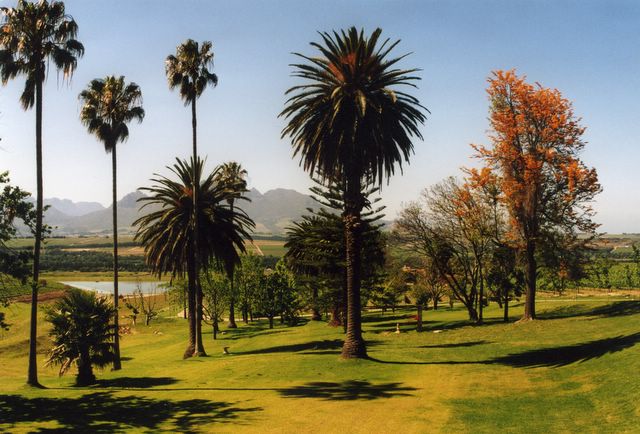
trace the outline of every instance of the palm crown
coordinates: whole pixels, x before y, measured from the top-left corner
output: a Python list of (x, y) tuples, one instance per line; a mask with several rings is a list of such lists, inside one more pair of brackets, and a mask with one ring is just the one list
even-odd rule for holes
[(422, 110), (426, 110), (415, 97), (393, 88), (397, 86), (414, 86), (413, 82), (420, 79), (413, 75), (418, 69), (401, 70), (393, 66), (405, 56), (388, 59), (388, 54), (399, 42), (390, 43), (388, 38), (378, 45), (381, 29), (377, 29), (367, 38), (353, 26), (347, 32), (319, 33), (325, 45), (314, 42), (310, 44), (320, 51), (321, 57), (311, 57), (294, 53), (308, 62), (294, 65), (294, 76), (306, 80), (307, 83), (292, 87), (286, 92), (291, 95), (281, 115), (289, 121), (281, 136), (291, 136), (295, 156), (299, 155), (304, 169), (325, 178), (338, 179), (355, 170), (362, 176), (367, 175), (370, 182), (380, 182), (394, 173), (394, 166), (408, 160), (413, 150), (411, 136), (422, 138), (418, 126), (426, 120)]
[(90, 82), (87, 88), (79, 94), (79, 98), (83, 103), (80, 115), (82, 123), (87, 127), (89, 132), (95, 134), (105, 145), (105, 151), (110, 152), (117, 143), (125, 141), (129, 134), (127, 123), (133, 120), (140, 122), (144, 119), (145, 113), (141, 106), (142, 94), (138, 85), (134, 83), (125, 84), (124, 77), (109, 76), (104, 79), (96, 79)]
[[(144, 207), (153, 205), (161, 208), (138, 219), (133, 225), (140, 225), (135, 238), (144, 245), (147, 261), (155, 273), (162, 274), (183, 275), (187, 270), (187, 256), (192, 247), (194, 233), (193, 218), (192, 159), (190, 163), (179, 159), (170, 169), (177, 177), (177, 181), (158, 175), (154, 181), (156, 185), (152, 187), (142, 188), (151, 195), (140, 199)], [(205, 267), (214, 259), (229, 270), (240, 261), (239, 252), (245, 252), (244, 238), (250, 239), (249, 230), (254, 226), (253, 221), (240, 209), (231, 210), (225, 203), (229, 198), (229, 191), (226, 186), (218, 181), (219, 167), (202, 180), (203, 161), (199, 159), (195, 168), (196, 178), (200, 183), (197, 208), (200, 226), (198, 242), (198, 247), (201, 264)]]
[(35, 3), (19, 0), (15, 8), (0, 7), (5, 19), (0, 29), (0, 77), (4, 85), (18, 74), (23, 74), (27, 77), (24, 90), (20, 98), (23, 108), (30, 108), (34, 105), (35, 99), (36, 83), (44, 81), (46, 74), (46, 62), (51, 59), (58, 70), (62, 70), (64, 78), (71, 77), (76, 67), (78, 58), (84, 54), (84, 46), (75, 39), (79, 27), (71, 16), (65, 14), (65, 8), (64, 3), (53, 0), (50, 4), (45, 0)]
[[(242, 195), (247, 192), (247, 184), (246, 180), (247, 172), (242, 166), (241, 164), (234, 161), (231, 161), (221, 164), (218, 177), (218, 181), (227, 186), (229, 197), (227, 200), (232, 207), (235, 200), (243, 197)], [(248, 198), (244, 198), (245, 200), (249, 200)]]
[(180, 91), (180, 94), (186, 105), (198, 98), (209, 84), (216, 86), (218, 81), (216, 74), (210, 72), (209, 68), (213, 66), (213, 60), (212, 43), (209, 41), (204, 41), (201, 47), (195, 40), (189, 39), (177, 47), (176, 55), (170, 55), (166, 58), (165, 67), (170, 89), (178, 87)]

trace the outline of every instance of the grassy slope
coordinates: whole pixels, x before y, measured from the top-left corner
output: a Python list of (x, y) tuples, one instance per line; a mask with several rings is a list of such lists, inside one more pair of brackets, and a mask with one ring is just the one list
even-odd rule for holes
[[(366, 317), (365, 329), (372, 361), (343, 361), (339, 359), (341, 332), (322, 323), (309, 323), (294, 328), (280, 327), (270, 331), (261, 325), (242, 326), (214, 343), (207, 333), (205, 344), (210, 357), (183, 361), (180, 357), (185, 344), (186, 323), (180, 319), (166, 317), (123, 338), (124, 369), (119, 372), (97, 372), (103, 384), (87, 389), (72, 388), (72, 376), (58, 378), (54, 369), (40, 368), (40, 379), (50, 389), (38, 390), (25, 388), (28, 305), (14, 303), (7, 314), (13, 328), (0, 339), (0, 358), (4, 377), (0, 387), (0, 431), (20, 432), (40, 428), (60, 428), (94, 432), (113, 430), (116, 426), (134, 431), (187, 430), (210, 432), (499, 432), (636, 432), (640, 412), (640, 302), (548, 301), (539, 305), (545, 319), (521, 324), (498, 323), (499, 311), (489, 309), (489, 324), (481, 327), (467, 326), (462, 310), (427, 311), (427, 332), (415, 333), (409, 312)], [(392, 332), (398, 322), (404, 331), (399, 336)], [(231, 356), (222, 355), (223, 346), (230, 346)], [(522, 312), (516, 307), (514, 317)]]

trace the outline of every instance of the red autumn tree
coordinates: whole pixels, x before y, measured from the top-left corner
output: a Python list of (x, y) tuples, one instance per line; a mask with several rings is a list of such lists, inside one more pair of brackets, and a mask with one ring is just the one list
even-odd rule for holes
[(535, 303), (537, 268), (537, 254), (547, 239), (556, 238), (558, 234), (575, 236), (578, 232), (594, 234), (598, 225), (591, 220), (594, 214), (590, 204), (595, 196), (601, 189), (595, 169), (587, 167), (578, 157), (585, 144), (582, 138), (585, 128), (579, 124), (581, 119), (575, 117), (571, 103), (557, 90), (527, 83), (524, 77), (519, 77), (512, 71), (493, 71), (487, 91), (490, 102), (490, 130), (489, 137), (492, 147), (474, 146), (478, 153), (478, 157), (485, 161), (486, 169), (479, 171), (471, 171), (477, 182), (482, 182), (482, 177), (495, 176), (510, 218), (510, 239), (520, 252), (525, 264), (527, 292), (523, 319), (535, 319)]

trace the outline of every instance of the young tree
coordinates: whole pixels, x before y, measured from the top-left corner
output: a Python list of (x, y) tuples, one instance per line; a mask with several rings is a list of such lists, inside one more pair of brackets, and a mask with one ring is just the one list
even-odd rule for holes
[[(118, 329), (118, 303), (119, 299), (118, 282), (118, 236), (117, 213), (117, 144), (126, 141), (129, 135), (128, 123), (134, 120), (142, 122), (145, 113), (141, 105), (142, 101), (142, 94), (139, 86), (134, 83), (125, 84), (124, 77), (108, 76), (104, 79), (95, 79), (90, 82), (87, 88), (80, 93), (79, 98), (83, 105), (80, 115), (81, 122), (85, 125), (90, 133), (94, 134), (103, 144), (107, 153), (111, 153), (112, 159), (112, 204), (113, 226), (113, 267), (114, 289), (115, 325)], [(116, 332), (115, 337), (115, 347), (114, 370), (121, 370), (119, 338)]]
[(490, 102), (490, 133), (491, 147), (475, 146), (476, 150), (498, 181), (504, 203), (510, 216), (510, 236), (525, 260), (527, 289), (523, 320), (535, 319), (536, 280), (538, 273), (537, 252), (550, 234), (559, 232), (567, 236), (578, 231), (593, 235), (597, 226), (591, 219), (594, 213), (589, 204), (601, 190), (595, 169), (587, 167), (578, 157), (585, 144), (582, 138), (585, 129), (580, 124), (580, 119), (575, 117), (571, 102), (564, 98), (558, 90), (544, 88), (539, 84), (531, 85), (512, 71), (495, 71), (489, 79), (488, 93)]
[(219, 324), (223, 319), (223, 315), (228, 306), (231, 295), (231, 280), (224, 272), (208, 269), (203, 273), (204, 277), (202, 286), (204, 302), (203, 306), (205, 315), (212, 326), (213, 334), (213, 340), (217, 339), (217, 335), (219, 331)]
[(104, 367), (110, 364), (115, 356), (115, 350), (113, 342), (113, 335), (117, 332), (114, 325), (111, 321), (115, 313), (114, 307), (103, 297), (99, 298), (92, 292), (79, 290), (74, 288), (68, 291), (62, 299), (46, 309), (46, 320), (53, 324), (49, 334), (53, 339), (53, 347), (50, 351), (46, 365), (60, 365), (60, 376), (68, 371), (75, 363), (78, 368), (78, 373), (76, 383), (79, 387), (95, 383), (95, 379), (92, 366)]
[(412, 138), (421, 138), (419, 127), (425, 120), (424, 109), (416, 98), (402, 91), (397, 90), (397, 86), (414, 86), (416, 69), (402, 70), (393, 68), (402, 58), (391, 59), (387, 57), (399, 41), (390, 44), (388, 39), (378, 44), (382, 29), (377, 29), (369, 36), (351, 26), (347, 31), (320, 34), (324, 44), (316, 43), (310, 44), (320, 51), (320, 56), (312, 57), (298, 54), (306, 63), (294, 65), (294, 76), (306, 80), (305, 84), (297, 85), (286, 91), (291, 94), (281, 115), (289, 121), (281, 134), (291, 138), (295, 156), (299, 154), (305, 170), (326, 180), (344, 182), (343, 195), (345, 210), (342, 216), (345, 228), (348, 305), (348, 329), (342, 353), (343, 358), (366, 358), (366, 346), (362, 337), (360, 288), (361, 284), (361, 258), (362, 230), (361, 213), (366, 203), (362, 195), (363, 185), (380, 184), (394, 174), (395, 166), (407, 161), (413, 150)]
[(47, 76), (47, 68), (51, 60), (57, 70), (62, 70), (64, 79), (70, 79), (77, 65), (77, 59), (84, 54), (84, 46), (76, 38), (78, 27), (72, 17), (66, 14), (64, 2), (42, 0), (37, 3), (19, 0), (15, 8), (1, 7), (2, 21), (0, 28), (0, 77), (4, 85), (18, 75), (26, 76), (25, 87), (19, 101), (25, 110), (36, 106), (36, 210), (35, 237), (33, 256), (32, 295), (27, 384), (39, 386), (37, 375), (36, 345), (37, 333), (37, 297), (39, 280), (41, 247), (43, 232), (43, 201), (42, 150), (43, 84)]
[(257, 303), (257, 294), (265, 268), (262, 264), (261, 257), (253, 254), (246, 254), (241, 256), (241, 261), (234, 274), (234, 279), (237, 281), (235, 286), (238, 292), (239, 299), (243, 320), (246, 323), (253, 319), (253, 311)]
[[(29, 270), (29, 261), (33, 255), (29, 252), (8, 247), (7, 242), (15, 236), (17, 232), (15, 225), (16, 220), (22, 220), (33, 232), (36, 214), (32, 203), (25, 201), (31, 194), (9, 184), (8, 172), (1, 172), (0, 177), (0, 221), (0, 306), (7, 306), (15, 289), (25, 283)], [(8, 329), (8, 325), (5, 321), (3, 312), (0, 312), (0, 329)]]

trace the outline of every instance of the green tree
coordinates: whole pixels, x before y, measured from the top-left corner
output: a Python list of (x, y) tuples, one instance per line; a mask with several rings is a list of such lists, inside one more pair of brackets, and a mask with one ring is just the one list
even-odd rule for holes
[[(30, 252), (9, 247), (6, 243), (15, 236), (17, 232), (15, 224), (15, 220), (21, 220), (33, 230), (36, 214), (32, 203), (25, 201), (31, 194), (9, 184), (8, 172), (1, 172), (0, 177), (0, 186), (5, 185), (0, 191), (0, 306), (7, 306), (13, 294), (24, 284), (29, 272), (28, 263), (32, 256)], [(5, 321), (4, 313), (0, 311), (0, 329), (8, 330), (9, 326)]]
[(111, 321), (115, 314), (115, 309), (106, 298), (98, 297), (92, 292), (79, 290), (74, 288), (68, 291), (62, 299), (46, 309), (46, 320), (53, 325), (49, 334), (53, 339), (53, 347), (50, 351), (46, 364), (60, 366), (59, 374), (63, 375), (75, 364), (78, 368), (76, 383), (79, 387), (95, 383), (95, 379), (92, 366), (104, 367), (113, 362), (115, 352), (113, 337), (117, 332), (115, 326)]
[[(192, 167), (194, 160), (189, 162), (177, 159), (175, 165), (168, 168), (178, 179), (176, 181), (157, 174), (153, 181), (155, 186), (140, 188), (150, 195), (139, 200), (144, 206), (157, 206), (156, 210), (138, 219), (134, 224), (138, 228), (135, 238), (144, 248), (146, 261), (154, 273), (161, 275), (167, 273), (174, 277), (183, 277), (186, 273), (188, 281), (189, 342), (184, 354), (185, 358), (204, 354), (201, 330), (197, 325), (202, 319), (202, 315), (196, 313), (196, 274), (195, 253), (192, 248), (194, 244), (193, 239), (197, 232), (199, 253), (202, 266), (207, 267), (214, 261), (220, 264), (227, 273), (240, 259), (239, 252), (245, 252), (244, 238), (251, 239), (249, 231), (255, 224), (241, 209), (235, 208), (232, 212), (227, 201), (229, 194), (226, 186), (218, 182), (219, 167), (205, 177), (201, 176), (203, 169), (203, 160), (197, 159), (195, 183), (192, 177), (194, 171)], [(197, 206), (202, 231), (195, 232), (193, 222), (193, 184), (198, 183), (201, 194)]]
[(320, 33), (323, 43), (311, 43), (321, 55), (312, 57), (298, 54), (306, 63), (294, 65), (294, 76), (305, 80), (304, 84), (293, 86), (286, 94), (291, 94), (281, 115), (288, 121), (281, 135), (291, 137), (294, 156), (299, 155), (305, 170), (324, 179), (341, 181), (345, 184), (344, 195), (345, 211), (343, 215), (345, 230), (348, 300), (348, 329), (342, 353), (343, 358), (366, 358), (366, 346), (361, 334), (361, 313), (360, 298), (362, 229), (361, 212), (365, 205), (363, 185), (380, 184), (394, 173), (396, 165), (408, 160), (413, 150), (412, 137), (422, 138), (418, 128), (425, 120), (423, 108), (415, 97), (395, 88), (399, 86), (414, 86), (416, 69), (403, 70), (393, 67), (403, 58), (388, 59), (388, 55), (399, 42), (389, 43), (389, 39), (378, 44), (382, 29), (376, 29), (369, 37), (352, 26), (347, 32)]
[(261, 257), (250, 253), (241, 256), (241, 261), (239, 266), (235, 268), (234, 279), (237, 282), (235, 286), (237, 290), (240, 307), (242, 313), (243, 321), (246, 323), (253, 318), (253, 311), (257, 303), (257, 295), (258, 289), (261, 283), (261, 279), (264, 272), (264, 267), (262, 263)]
[[(209, 71), (213, 64), (212, 42), (208, 41), (203, 42), (201, 47), (195, 40), (189, 39), (177, 47), (175, 55), (169, 55), (165, 62), (165, 69), (170, 89), (179, 88), (180, 95), (184, 102), (185, 106), (191, 105), (192, 119), (192, 133), (193, 161), (197, 161), (198, 157), (197, 148), (197, 117), (196, 102), (208, 85), (216, 86), (218, 81), (217, 76)], [(196, 307), (198, 318), (196, 325), (199, 329), (202, 318), (202, 293), (199, 280), (199, 271), (202, 265), (199, 255), (199, 248), (197, 244), (199, 236), (192, 238), (194, 244), (192, 248), (194, 252), (196, 287)], [(192, 209), (193, 215), (192, 223), (196, 234), (199, 233), (199, 212), (197, 208), (199, 192), (198, 184), (192, 184), (193, 191), (192, 195), (193, 205)], [(195, 354), (205, 353), (199, 346), (199, 342), (196, 342)], [(196, 180), (195, 168), (194, 164), (191, 180)], [(201, 330), (197, 330), (197, 334), (201, 335)]]
[(28, 372), (27, 384), (38, 386), (36, 352), (37, 326), (37, 299), (40, 265), (40, 253), (43, 230), (43, 213), (42, 136), (43, 84), (47, 76), (47, 67), (51, 60), (56, 69), (62, 70), (64, 79), (70, 79), (76, 67), (78, 58), (84, 54), (84, 46), (76, 38), (78, 27), (72, 17), (66, 14), (64, 2), (42, 0), (36, 3), (19, 0), (15, 8), (1, 7), (2, 23), (0, 27), (0, 75), (3, 85), (18, 75), (26, 76), (25, 87), (20, 99), (21, 105), (25, 110), (35, 106), (36, 110), (36, 215), (33, 263), (31, 315), (30, 328)]
[[(231, 210), (233, 211), (235, 201), (241, 199), (250, 200), (244, 194), (248, 192), (246, 180), (247, 172), (239, 163), (232, 161), (221, 164), (221, 169), (219, 182), (221, 182), (227, 186), (230, 195), (228, 202)], [(234, 279), (233, 274), (235, 270), (231, 269), (229, 300), (229, 315), (228, 328), (238, 328), (235, 319), (235, 300), (236, 296), (234, 288)]]
[[(134, 83), (126, 84), (123, 76), (108, 76), (103, 79), (95, 79), (90, 82), (87, 88), (80, 93), (79, 98), (83, 105), (80, 114), (81, 123), (103, 143), (107, 153), (111, 153), (112, 159), (112, 201), (113, 223), (113, 263), (115, 322), (116, 329), (118, 325), (118, 302), (119, 298), (118, 285), (118, 240), (117, 217), (117, 144), (128, 139), (129, 134), (128, 123), (134, 120), (142, 123), (145, 113), (141, 105), (142, 99), (142, 94), (138, 85)], [(115, 347), (114, 370), (121, 369), (119, 341), (117, 332), (115, 338)]]
[(203, 274), (204, 276), (202, 288), (203, 292), (204, 305), (203, 305), (205, 316), (208, 317), (212, 327), (214, 341), (219, 331), (219, 323), (222, 321), (224, 312), (228, 307), (231, 297), (231, 282), (230, 278), (226, 273), (215, 270), (207, 269)]

